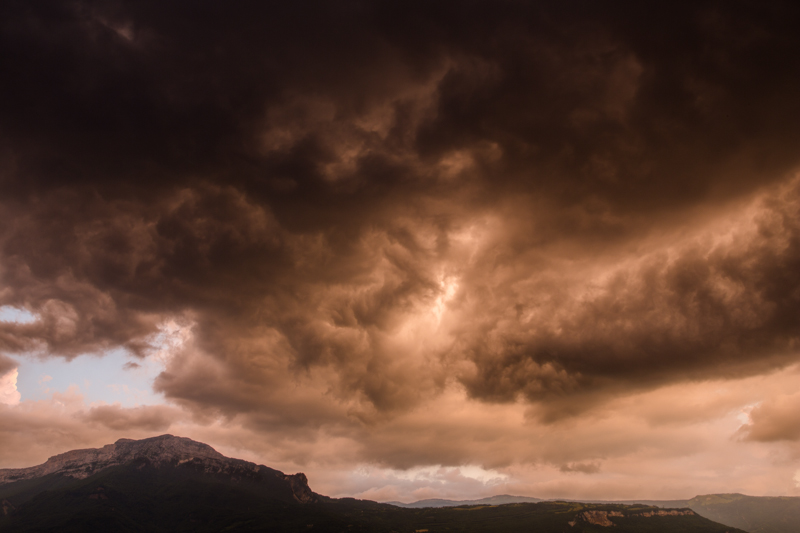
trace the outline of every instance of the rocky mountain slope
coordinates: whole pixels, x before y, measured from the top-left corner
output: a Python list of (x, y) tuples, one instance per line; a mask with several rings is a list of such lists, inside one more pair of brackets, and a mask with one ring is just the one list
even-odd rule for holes
[(262, 476), (270, 476), (285, 482), (298, 502), (307, 503), (317, 501), (317, 495), (312, 492), (303, 473), (288, 475), (265, 466), (223, 456), (209, 445), (186, 438), (162, 435), (142, 440), (120, 439), (114, 443), (95, 449), (74, 450), (51, 457), (44, 463), (34, 467), (15, 469), (0, 469), (0, 485), (52, 475), (57, 475), (78, 479), (85, 479), (106, 469), (136, 462), (156, 467), (185, 465), (208, 474), (224, 475), (234, 480), (243, 479), (258, 479)]
[(82, 479), (106, 468), (122, 464), (138, 458), (147, 458), (154, 464), (166, 464), (190, 460), (200, 460), (217, 467), (222, 467), (228, 459), (208, 445), (185, 438), (164, 435), (138, 441), (129, 439), (120, 439), (114, 443), (95, 449), (84, 449), (74, 450), (51, 457), (43, 464), (28, 468), (0, 470), (0, 484), (57, 473), (78, 479)]

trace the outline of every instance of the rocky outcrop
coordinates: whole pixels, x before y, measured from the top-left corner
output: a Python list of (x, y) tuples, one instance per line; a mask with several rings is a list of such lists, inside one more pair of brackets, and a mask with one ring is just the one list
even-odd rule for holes
[(606, 527), (613, 526), (614, 524), (608, 517), (625, 517), (621, 512), (613, 511), (605, 511), (593, 510), (591, 511), (585, 511), (580, 515), (582, 519), (589, 523)]
[[(617, 517), (624, 518), (626, 515), (618, 511), (589, 510), (578, 514), (575, 520), (568, 522), (571, 527), (577, 525), (577, 519), (581, 519), (586, 522), (604, 527), (608, 527), (616, 525), (610, 519), (610, 517)], [(671, 509), (659, 509), (650, 511), (632, 513), (628, 516), (646, 517), (663, 516), (692, 516), (696, 514), (692, 511), (687, 509), (683, 510)]]
[(0, 469), (0, 485), (54, 474), (83, 479), (108, 468), (135, 463), (157, 467), (169, 466), (191, 468), (210, 474), (227, 476), (234, 480), (274, 477), (287, 483), (296, 501), (303, 503), (318, 502), (318, 496), (309, 488), (306, 476), (302, 473), (287, 475), (262, 465), (224, 456), (206, 444), (189, 439), (170, 435), (163, 436), (140, 440), (122, 439), (98, 449), (74, 450), (51, 457), (43, 464), (29, 468), (11, 469)]
[(667, 510), (659, 509), (661, 510), (650, 511), (644, 512), (639, 514), (639, 516), (649, 517), (656, 516), (692, 516), (697, 514), (690, 510)]
[(312, 492), (308, 484), (307, 477), (302, 473), (298, 473), (293, 475), (285, 475), (284, 480), (288, 481), (295, 499), (301, 503), (312, 503), (318, 500), (316, 493)]

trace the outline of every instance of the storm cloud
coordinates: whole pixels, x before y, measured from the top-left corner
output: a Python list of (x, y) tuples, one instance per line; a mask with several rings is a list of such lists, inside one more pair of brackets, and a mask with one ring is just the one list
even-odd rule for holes
[[(36, 321), (0, 323), (0, 351), (13, 357), (67, 358), (122, 349), (139, 361), (163, 352), (165, 324), (182, 334), (152, 386), (173, 406), (128, 412), (118, 406), (96, 406), (75, 417), (110, 430), (162, 431), (176, 421), (181, 407), (199, 424), (221, 419), (259, 432), (280, 431), (300, 449), (345, 436), (358, 444), (353, 458), (393, 467), (479, 462), (476, 450), (432, 446), (427, 430), (450, 442), (481, 432), (481, 426), (452, 428), (453, 441), (434, 419), (408, 418), (458, 391), (477, 406), (524, 405), (526, 420), (554, 427), (635, 394), (710, 380), (738, 380), (780, 371), (800, 361), (800, 101), (799, 8), (790, 2), (455, 2), (76, 2), (10, 0), (0, 8), (0, 240), (0, 305), (28, 310)], [(572, 476), (604, 473), (606, 453), (524, 456), (493, 443), (481, 451), (532, 464), (543, 461)], [(752, 410), (751, 442), (797, 438), (765, 420), (794, 420), (784, 401)], [(406, 422), (411, 429), (406, 446), (389, 442)], [(0, 355), (0, 375), (15, 367)]]

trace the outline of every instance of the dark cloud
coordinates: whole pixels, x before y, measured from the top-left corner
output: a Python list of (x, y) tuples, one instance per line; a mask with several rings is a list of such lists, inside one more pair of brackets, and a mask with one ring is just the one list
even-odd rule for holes
[(737, 435), (745, 440), (761, 442), (792, 441), (800, 440), (800, 395), (785, 395), (769, 399), (752, 409), (750, 413), (750, 423), (742, 426)]
[(17, 362), (10, 358), (2, 355), (0, 355), (0, 376), (4, 375), (13, 370), (18, 366)]
[[(631, 266), (614, 266), (599, 277), (564, 283), (563, 277), (541, 283), (525, 274), (507, 282), (516, 289), (500, 294), (494, 286), (493, 306), (484, 297), (465, 323), (454, 350), (475, 362), (476, 372), (462, 378), (474, 395), (491, 399), (514, 399), (519, 392), (532, 400), (564, 396), (619, 380), (629, 381), (629, 387), (650, 386), (666, 381), (715, 375), (733, 376), (761, 372), (795, 359), (798, 337), (796, 320), (800, 306), (800, 226), (798, 188), (796, 184), (763, 200), (759, 208), (728, 221), (723, 233), (680, 242), (653, 253), (640, 255)], [(494, 278), (481, 269), (476, 277), (485, 280)]]
[[(800, 155), (798, 8), (789, 2), (673, 2), (661, 6), (583, 2), (289, 2), (5, 2), (0, 9), (0, 75), (11, 82), (0, 85), (0, 258), (0, 303), (28, 309), (40, 318), (31, 324), (0, 323), (0, 349), (9, 353), (36, 352), (65, 358), (122, 347), (140, 358), (158, 351), (160, 328), (170, 319), (188, 326), (192, 336), (154, 383), (157, 390), (184, 406), (234, 417), (246, 412), (252, 425), (365, 427), (436, 398), (446, 387), (461, 384), (473, 398), (489, 402), (525, 401), (545, 405), (542, 418), (553, 421), (610, 396), (678, 381), (759, 373), (796, 360), (800, 280), (798, 192), (790, 183)], [(718, 220), (732, 220), (731, 237)]]

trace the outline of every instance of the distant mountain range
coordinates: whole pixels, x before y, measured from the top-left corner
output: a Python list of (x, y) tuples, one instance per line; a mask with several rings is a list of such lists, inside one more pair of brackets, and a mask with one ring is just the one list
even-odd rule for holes
[(515, 503), (533, 503), (546, 501), (542, 499), (522, 496), (502, 495), (473, 500), (426, 499), (408, 503), (393, 501), (385, 502), (385, 503), (405, 508), (434, 508), (463, 506), (480, 505), (499, 505)]
[[(663, 508), (689, 508), (705, 518), (752, 533), (800, 533), (800, 497), (756, 497), (739, 494), (713, 494), (697, 496), (687, 500), (548, 500), (586, 503), (591, 504), (628, 505), (645, 505)], [(541, 502), (545, 500), (521, 496), (499, 495), (487, 498), (472, 500), (427, 499), (410, 503), (394, 502), (386, 502), (403, 508), (450, 507), (473, 505), (495, 505), (530, 502)]]
[[(742, 533), (742, 529), (711, 521), (690, 508), (666, 509), (654, 505), (543, 501), (533, 498), (502, 496), (466, 502), (428, 499), (420, 509), (350, 498), (334, 499), (312, 492), (303, 473), (288, 475), (265, 466), (223, 456), (207, 445), (184, 438), (165, 435), (139, 441), (124, 439), (98, 449), (76, 450), (52, 457), (44, 464), (29, 468), (0, 470), (0, 531), (57, 533), (128, 532), (202, 532), (309, 531), (399, 533), (534, 531), (541, 533), (585, 533), (603, 531), (618, 533)], [(746, 497), (737, 499), (723, 495), (697, 505), (718, 511)], [(747, 529), (754, 533), (766, 533), (769, 529)]]

